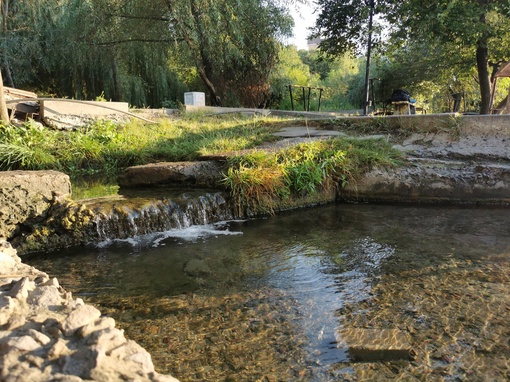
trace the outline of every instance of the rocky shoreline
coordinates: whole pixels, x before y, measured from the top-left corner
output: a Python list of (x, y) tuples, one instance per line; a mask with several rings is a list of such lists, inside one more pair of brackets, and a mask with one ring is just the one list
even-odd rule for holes
[(0, 365), (0, 380), (7, 382), (30, 382), (49, 381), (74, 382), (95, 380), (105, 382), (113, 381), (168, 382), (176, 382), (175, 378), (155, 372), (150, 354), (134, 341), (126, 339), (123, 331), (115, 327), (114, 318), (102, 316), (99, 310), (77, 298), (60, 286), (58, 280), (30, 266), (23, 264), (16, 252), (6, 240), (0, 240)]

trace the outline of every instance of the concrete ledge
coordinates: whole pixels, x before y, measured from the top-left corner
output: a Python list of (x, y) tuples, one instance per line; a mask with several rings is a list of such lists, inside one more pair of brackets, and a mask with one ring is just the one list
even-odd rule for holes
[(432, 202), (437, 203), (446, 202), (450, 204), (478, 204), (510, 206), (510, 166), (495, 164), (479, 164), (473, 165), (463, 162), (439, 161), (418, 161), (405, 167), (394, 169), (375, 169), (356, 182), (348, 184), (346, 188), (340, 191), (340, 198), (345, 201), (368, 202), (402, 202), (423, 203)]
[(129, 112), (129, 105), (125, 102), (111, 102), (89, 101), (83, 101), (77, 102), (73, 100), (65, 101), (58, 101), (42, 100), (40, 103), (40, 113), (41, 119), (49, 118), (53, 118), (64, 115), (83, 116), (99, 116), (112, 115)]
[(454, 136), (477, 136), (490, 134), (495, 135), (502, 135), (502, 138), (506, 137), (510, 137), (510, 115), (466, 115), (450, 113), (444, 114), (407, 115), (372, 117), (375, 119), (384, 120), (388, 125), (414, 132), (436, 132), (450, 133)]
[(203, 106), (185, 105), (185, 112), (195, 112), (202, 111), (213, 114), (217, 114), (240, 113), (246, 113), (253, 114), (255, 113), (265, 115), (269, 115), (272, 111), (267, 109), (249, 108), (239, 108), (219, 107)]

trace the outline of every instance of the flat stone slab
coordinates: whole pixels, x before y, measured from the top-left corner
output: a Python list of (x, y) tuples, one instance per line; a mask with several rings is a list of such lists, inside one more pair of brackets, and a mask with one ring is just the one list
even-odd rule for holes
[(124, 187), (167, 185), (178, 187), (188, 187), (211, 188), (218, 187), (218, 182), (220, 181), (223, 168), (221, 164), (215, 161), (199, 161), (195, 162), (164, 162), (138, 166), (129, 167), (125, 171), (119, 178), (119, 186)]
[(410, 350), (411, 352), (411, 346), (405, 333), (397, 329), (368, 329), (346, 328), (339, 331), (341, 338), (341, 343), (348, 348), (349, 353), (355, 361), (382, 361), (404, 359), (411, 359)]
[(66, 101), (56, 101), (45, 100), (40, 101), (41, 107), (41, 118), (52, 118), (63, 115), (94, 116), (106, 116), (119, 113), (127, 113), (129, 110), (129, 104), (126, 102), (111, 102), (89, 101), (78, 103), (72, 100)]
[(347, 136), (345, 133), (333, 130), (329, 130), (317, 129), (313, 127), (299, 126), (292, 127), (286, 127), (281, 129), (280, 131), (273, 134), (275, 136), (287, 138), (308, 137), (338, 136)]

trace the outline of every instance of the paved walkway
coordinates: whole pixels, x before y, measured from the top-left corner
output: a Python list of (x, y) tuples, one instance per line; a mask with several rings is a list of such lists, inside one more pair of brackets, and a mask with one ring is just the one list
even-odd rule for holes
[(294, 126), (292, 127), (288, 127), (282, 128), (279, 132), (272, 134), (275, 136), (285, 138), (298, 138), (319, 137), (342, 136), (347, 136), (346, 134), (338, 131), (332, 130), (317, 129), (313, 127), (301, 126)]

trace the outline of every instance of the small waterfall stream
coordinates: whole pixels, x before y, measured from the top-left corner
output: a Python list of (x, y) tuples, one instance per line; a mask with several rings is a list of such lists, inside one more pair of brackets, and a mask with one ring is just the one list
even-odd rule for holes
[[(263, 380), (300, 381), (407, 380), (481, 380), (507, 381), (510, 344), (510, 302), (510, 217), (507, 209), (449, 207), (334, 204), (282, 213), (270, 218), (229, 221), (222, 225), (210, 224), (217, 219), (223, 219), (231, 214), (228, 199), (220, 193), (201, 193), (152, 199), (125, 195), (125, 199), (105, 202), (98, 228), (106, 238), (155, 230), (163, 231), (173, 225), (199, 223), (182, 230), (172, 228), (165, 232), (129, 238), (103, 246), (86, 246), (36, 254), (25, 259), (29, 264), (57, 278), (63, 287), (99, 308), (103, 314), (114, 318), (130, 339), (137, 341), (149, 351), (158, 371), (171, 374), (183, 381), (248, 381)], [(384, 338), (383, 346), (372, 352), (376, 338)], [(118, 231), (107, 231), (118, 221), (122, 222)], [(399, 348), (398, 359), (393, 358)]]
[(140, 197), (116, 200), (106, 200), (102, 202), (96, 202), (93, 208), (96, 214), (94, 221), (99, 241), (104, 241), (116, 239), (122, 239), (175, 229), (181, 229), (196, 225), (203, 225), (226, 220), (231, 220), (235, 218), (234, 213), (223, 192), (207, 192), (195, 193), (183, 193), (176, 197)]

